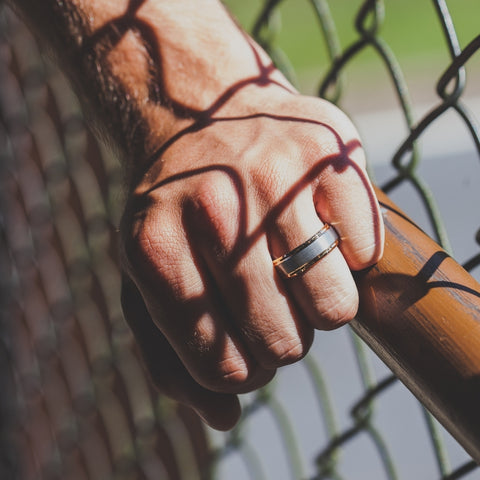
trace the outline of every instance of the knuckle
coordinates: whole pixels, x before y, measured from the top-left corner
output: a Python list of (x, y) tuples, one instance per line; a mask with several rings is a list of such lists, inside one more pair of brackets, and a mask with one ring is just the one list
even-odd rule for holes
[(226, 393), (235, 393), (242, 390), (243, 388), (248, 382), (250, 378), (250, 374), (249, 370), (243, 361), (239, 360), (235, 355), (231, 357), (227, 357), (215, 363), (199, 374), (199, 381), (204, 387), (214, 391)]
[(127, 254), (131, 260), (135, 261), (142, 260), (148, 260), (154, 256), (158, 247), (158, 243), (155, 237), (155, 232), (150, 223), (142, 223), (136, 230), (130, 238), (128, 246)]
[(357, 289), (353, 289), (337, 296), (330, 300), (327, 307), (320, 311), (319, 319), (320, 323), (319, 328), (323, 330), (333, 330), (340, 327), (354, 319), (357, 312), (359, 301)]
[(147, 260), (153, 256), (153, 247), (154, 243), (150, 229), (142, 221), (139, 225), (138, 222), (125, 237), (122, 244), (123, 250), (123, 254), (126, 265), (131, 272), (134, 266), (136, 266), (139, 262), (143, 264)]
[(236, 204), (232, 197), (232, 181), (228, 176), (217, 172), (202, 176), (196, 188), (196, 191), (193, 197), (198, 206), (211, 216), (213, 220), (218, 217), (222, 218), (222, 212), (225, 210), (235, 210)]
[(216, 173), (204, 176), (199, 182), (193, 195), (190, 200), (193, 206), (191, 220), (192, 225), (196, 231), (202, 233), (201, 237), (207, 240), (214, 248), (220, 256), (230, 250), (237, 232), (239, 213), (239, 193), (235, 194), (235, 190), (232, 184), (232, 180), (225, 175)]
[(129, 273), (135, 278), (141, 272), (149, 272), (162, 276), (162, 272), (166, 272), (170, 265), (178, 261), (175, 253), (178, 246), (176, 230), (167, 219), (160, 221), (154, 218), (148, 218), (136, 222), (127, 236), (123, 240), (123, 258), (124, 266)]
[(355, 271), (358, 271), (367, 268), (371, 266), (380, 260), (382, 253), (382, 247), (375, 242), (371, 242), (357, 249), (355, 253), (355, 259), (351, 263), (350, 268)]
[(255, 185), (257, 196), (260, 202), (268, 206), (274, 204), (279, 200), (279, 196), (288, 189), (289, 184), (299, 173), (289, 165), (285, 158), (285, 154), (281, 155), (283, 162), (277, 158), (275, 162), (268, 159), (252, 167), (250, 184)]
[(278, 337), (268, 342), (264, 353), (259, 361), (263, 368), (268, 369), (272, 369), (297, 362), (303, 358), (308, 351), (308, 346), (296, 335), (282, 335), (279, 339)]
[(183, 358), (188, 369), (197, 382), (209, 390), (227, 393), (236, 393), (242, 386), (248, 382), (251, 374), (249, 365), (244, 354), (228, 335), (222, 335), (222, 340), (214, 324), (207, 317), (195, 322), (196, 324), (190, 335), (184, 336), (183, 341), (186, 348), (183, 352)]
[(158, 247), (158, 243), (155, 232), (150, 223), (142, 222), (141, 225), (137, 225), (132, 233), (125, 242), (125, 253), (131, 264), (140, 261), (148, 260), (154, 256)]

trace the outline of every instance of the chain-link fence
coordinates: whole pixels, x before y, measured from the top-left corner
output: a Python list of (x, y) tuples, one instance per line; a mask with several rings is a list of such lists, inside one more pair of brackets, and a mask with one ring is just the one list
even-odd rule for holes
[[(348, 328), (318, 335), (311, 353), (303, 362), (283, 369), (272, 385), (243, 397), (244, 413), (238, 426), (228, 434), (208, 431), (191, 412), (156, 395), (145, 374), (120, 309), (115, 234), (121, 200), (121, 175), (117, 164), (90, 135), (78, 104), (62, 75), (41, 57), (37, 44), (22, 23), (0, 2), (0, 88), (1, 313), (1, 478), (90, 479), (287, 479), (480, 478), (480, 469)], [(396, 105), (393, 113), (382, 111), (375, 97), (355, 119), (366, 140), (367, 154), (379, 156), (379, 144), (385, 145), (392, 163), (374, 161), (370, 168), (384, 186), (448, 250), (473, 273), (480, 263), (480, 253), (474, 237), (479, 226), (478, 200), (480, 137), (472, 116), (465, 105), (476, 102), (474, 95), (465, 102), (466, 80), (480, 45), (480, 36), (460, 46), (446, 1), (432, 1), (429, 22), (440, 26), (449, 60), (442, 74), (428, 77), (427, 88), (437, 95), (425, 113), (416, 111), (402, 69), (382, 35), (389, 11), (383, 0), (345, 3), (345, 8), (355, 9), (355, 41), (341, 46), (327, 1), (310, 0), (297, 7), (311, 9), (310, 21), (319, 23), (324, 40), (318, 47), (329, 52), (329, 66), (319, 87), (319, 94), (341, 104), (355, 86), (348, 68), (368, 49), (385, 75), (380, 78)], [(279, 40), (281, 7), (294, 0), (264, 2), (253, 29), (254, 35), (289, 76), (293, 75)], [(480, 4), (468, 3), (474, 17), (480, 15)], [(381, 99), (379, 83), (372, 91)]]

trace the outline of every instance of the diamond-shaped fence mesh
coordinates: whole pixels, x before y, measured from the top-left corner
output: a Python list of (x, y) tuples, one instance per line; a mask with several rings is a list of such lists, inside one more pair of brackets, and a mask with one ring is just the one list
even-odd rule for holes
[[(120, 166), (90, 134), (77, 101), (62, 74), (43, 59), (35, 39), (13, 13), (0, 2), (0, 56), (1, 348), (0, 477), (7, 479), (299, 479), (345, 479), (480, 478), (478, 466), (349, 328), (317, 335), (313, 350), (303, 362), (283, 369), (271, 385), (242, 398), (244, 413), (238, 426), (230, 433), (211, 432), (188, 410), (158, 396), (148, 380), (121, 312), (115, 236), (122, 197)], [(460, 43), (446, 1), (432, 1), (429, 23), (440, 27), (445, 48), (443, 71), (429, 76), (420, 87), (431, 104), (422, 110), (411, 100), (405, 75), (383, 33), (388, 27), (389, 4), (383, 1), (343, 2), (343, 7), (354, 20), (352, 41), (343, 46), (326, 0), (298, 1), (298, 8), (309, 9), (309, 21), (320, 26), (319, 48), (329, 56), (317, 93), (348, 108), (358, 86), (349, 69), (366, 50), (370, 51), (372, 68), (384, 72), (369, 84), (367, 109), (352, 115), (364, 137), (373, 176), (437, 241), (475, 275), (480, 261), (478, 226), (480, 136), (469, 107), (479, 108), (467, 86), (478, 81), (480, 71), (473, 58), (480, 48), (480, 35)], [(258, 2), (253, 34), (290, 77), (294, 71), (281, 47), (282, 7), (294, 0)], [(480, 5), (468, 1), (472, 17), (480, 17)], [(381, 108), (385, 91), (391, 98), (388, 111)], [(284, 13), (282, 26), (287, 29), (289, 18)], [(409, 25), (404, 24), (404, 35), (409, 36)]]

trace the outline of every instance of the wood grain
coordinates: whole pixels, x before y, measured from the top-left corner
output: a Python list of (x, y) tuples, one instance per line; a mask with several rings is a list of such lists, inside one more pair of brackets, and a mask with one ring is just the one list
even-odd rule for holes
[(359, 314), (352, 324), (353, 328), (457, 440), (476, 461), (480, 463), (480, 284), (415, 225), (382, 193), (382, 192), (376, 191), (381, 203), (386, 227), (386, 245), (384, 257), (376, 266), (356, 276), (361, 302)]

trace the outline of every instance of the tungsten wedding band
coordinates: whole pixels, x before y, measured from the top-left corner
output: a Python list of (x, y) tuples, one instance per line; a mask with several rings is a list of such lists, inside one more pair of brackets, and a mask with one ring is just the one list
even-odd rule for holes
[(291, 251), (284, 255), (273, 260), (274, 266), (280, 270), (285, 276), (289, 278), (297, 276), (305, 272), (335, 248), (339, 242), (339, 237), (334, 228), (326, 223), (323, 228), (306, 241)]

